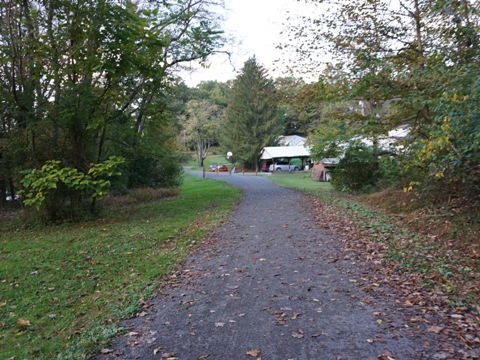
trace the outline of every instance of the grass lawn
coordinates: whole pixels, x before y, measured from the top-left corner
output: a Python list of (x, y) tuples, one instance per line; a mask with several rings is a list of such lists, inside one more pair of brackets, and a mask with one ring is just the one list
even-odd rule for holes
[(132, 315), (139, 311), (141, 299), (152, 294), (161, 281), (161, 277), (171, 272), (187, 255), (191, 247), (202, 239), (208, 230), (219, 224), (222, 218), (233, 207), (241, 192), (220, 182), (186, 176), (180, 196), (164, 200), (108, 210), (113, 214), (94, 221), (67, 225), (38, 227), (28, 230), (19, 229), (0, 232), (0, 359), (31, 359), (81, 359), (104, 346), (107, 340), (119, 331), (117, 321)]
[(291, 172), (287, 173), (283, 172), (277, 172), (272, 174), (269, 178), (274, 182), (280, 185), (285, 187), (297, 189), (313, 195), (319, 195), (317, 194), (328, 192), (332, 190), (331, 183), (314, 181), (310, 172)]

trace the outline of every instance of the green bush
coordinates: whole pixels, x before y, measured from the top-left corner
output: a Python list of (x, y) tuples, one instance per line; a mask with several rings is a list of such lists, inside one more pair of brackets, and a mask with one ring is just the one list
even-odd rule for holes
[(335, 169), (332, 176), (332, 184), (336, 190), (350, 192), (367, 192), (373, 190), (379, 178), (380, 173), (378, 160), (375, 156), (372, 148), (364, 144), (355, 142), (349, 145), (343, 157), (338, 164)]
[(176, 187), (181, 184), (182, 162), (181, 154), (166, 154), (161, 156), (157, 156), (153, 154), (139, 152), (129, 159), (129, 162), (127, 167), (128, 179), (128, 188), (150, 187), (155, 188), (161, 188)]
[(56, 160), (47, 161), (40, 169), (30, 169), (22, 172), (23, 176), (21, 183), (23, 190), (20, 192), (24, 197), (23, 203), (28, 206), (34, 206), (37, 211), (42, 213), (46, 221), (55, 221), (67, 218), (73, 218), (79, 211), (86, 200), (100, 199), (108, 193), (111, 184), (110, 179), (121, 174), (117, 169), (124, 162), (124, 158), (112, 156), (107, 160), (102, 163), (92, 165), (86, 174), (74, 168), (66, 167), (62, 167), (60, 161)]

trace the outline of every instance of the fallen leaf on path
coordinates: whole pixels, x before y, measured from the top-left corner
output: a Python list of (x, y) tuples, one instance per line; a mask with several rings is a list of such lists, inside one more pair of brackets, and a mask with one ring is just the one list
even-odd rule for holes
[(151, 305), (149, 305), (142, 297), (139, 301), (140, 306), (143, 306), (141, 307), (146, 308), (151, 307)]
[(257, 358), (257, 360), (260, 360), (261, 358), (261, 351), (258, 349), (252, 349), (254, 350), (250, 350), (246, 352), (246, 355)]
[(106, 348), (107, 349), (102, 349), (101, 352), (102, 354), (106, 354), (113, 353), (114, 350)]
[(292, 333), (292, 337), (297, 338), (302, 338), (304, 337), (303, 332), (303, 330), (299, 330), (298, 332), (294, 332)]
[(314, 338), (322, 336), (329, 337), (329, 334), (324, 332), (320, 333), (312, 334), (311, 337)]
[(445, 352), (440, 352), (442, 353), (438, 353), (433, 356), (432, 359), (439, 360), (446, 360), (450, 358), (450, 354)]
[(292, 320), (298, 319), (296, 318), (302, 314), (303, 313), (293, 313), (293, 315), (289, 318)]
[(221, 322), (216, 322), (215, 325), (215, 327), (224, 327), (225, 323)]
[(383, 355), (379, 355), (377, 358), (377, 359), (382, 360), (395, 360), (394, 358), (389, 355), (385, 354), (381, 354)]
[(176, 358), (174, 358), (175, 354), (174, 352), (166, 352), (168, 353), (163, 353), (161, 356), (161, 358), (168, 359), (172, 359), (172, 360)]
[(437, 334), (441, 332), (443, 329), (443, 327), (437, 326), (433, 326), (427, 329), (428, 332), (432, 332)]

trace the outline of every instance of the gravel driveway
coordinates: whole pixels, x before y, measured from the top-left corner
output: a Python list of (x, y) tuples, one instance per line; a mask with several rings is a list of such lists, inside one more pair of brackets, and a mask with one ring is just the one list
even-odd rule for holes
[(341, 249), (330, 231), (312, 225), (311, 216), (302, 204), (305, 198), (297, 192), (278, 187), (265, 177), (221, 174), (207, 174), (207, 176), (224, 180), (242, 188), (245, 194), (242, 201), (223, 226), (212, 234), (186, 262), (179, 272), (139, 316), (124, 322), (131, 332), (116, 341), (109, 349), (110, 353), (97, 355), (97, 359), (294, 359), (423, 359), (421, 339), (409, 336), (402, 322), (380, 323), (376, 314), (390, 310), (388, 303), (382, 304), (381, 309), (364, 302), (366, 296), (352, 281), (359, 265), (345, 260), (337, 261)]

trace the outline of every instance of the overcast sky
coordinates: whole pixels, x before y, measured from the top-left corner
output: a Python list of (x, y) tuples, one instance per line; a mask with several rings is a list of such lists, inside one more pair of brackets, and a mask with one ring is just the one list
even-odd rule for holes
[(279, 43), (285, 42), (286, 34), (281, 35), (283, 27), (289, 17), (292, 19), (299, 14), (311, 11), (312, 6), (305, 5), (304, 1), (300, 2), (296, 0), (224, 0), (227, 8), (225, 27), (226, 34), (235, 36), (236, 44), (232, 50), (232, 65), (224, 54), (210, 58), (211, 64), (210, 68), (187, 73), (182, 76), (188, 86), (194, 86), (203, 80), (211, 80), (226, 81), (235, 77), (245, 61), (255, 55), (259, 63), (265, 67), (273, 77), (282, 76), (282, 70), (273, 62), (287, 55), (275, 47)]

